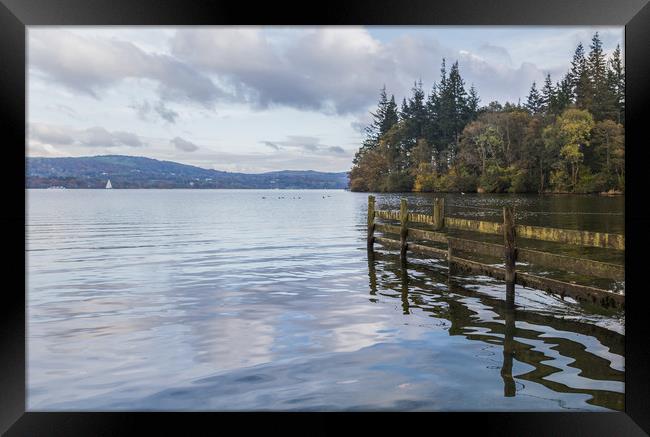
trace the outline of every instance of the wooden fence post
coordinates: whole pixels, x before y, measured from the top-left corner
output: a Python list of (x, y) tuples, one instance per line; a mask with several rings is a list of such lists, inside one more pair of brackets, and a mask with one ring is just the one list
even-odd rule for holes
[(407, 200), (404, 198), (401, 199), (400, 208), (400, 260), (404, 263), (406, 260), (407, 243), (408, 211)]
[(512, 373), (514, 352), (515, 318), (515, 312), (514, 308), (510, 307), (505, 309), (504, 314), (504, 320), (505, 324), (504, 331), (503, 356), (503, 364), (500, 372), (504, 383), (504, 397), (514, 397), (516, 394), (516, 385)]
[(434, 230), (440, 230), (444, 225), (444, 198), (435, 198), (433, 205), (433, 226)]
[(369, 285), (370, 287), (370, 295), (376, 295), (377, 291), (377, 281), (375, 263), (374, 258), (374, 254), (370, 251), (368, 258)]
[(400, 270), (401, 276), (401, 297), (403, 314), (406, 315), (410, 314), (410, 307), (408, 299), (408, 291), (409, 287), (408, 280), (408, 272), (405, 264), (403, 262)]
[(452, 259), (453, 255), (452, 248), (452, 240), (450, 239), (447, 240), (448, 248), (447, 254), (448, 268), (448, 274), (451, 274), (452, 270)]
[(506, 285), (506, 303), (510, 305), (514, 305), (514, 288), (516, 272), (515, 267), (516, 257), (515, 226), (512, 206), (503, 208), (504, 225), (503, 223), (504, 237), (505, 277)]
[(374, 240), (375, 218), (375, 197), (369, 194), (368, 199), (368, 211), (367, 224), (368, 228), (367, 243), (367, 250), (372, 252), (374, 248)]

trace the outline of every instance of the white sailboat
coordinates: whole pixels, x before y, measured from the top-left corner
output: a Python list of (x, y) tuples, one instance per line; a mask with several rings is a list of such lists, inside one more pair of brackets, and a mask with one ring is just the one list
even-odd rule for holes
[(112, 186), (109, 178), (105, 188), (108, 189), (112, 189)]

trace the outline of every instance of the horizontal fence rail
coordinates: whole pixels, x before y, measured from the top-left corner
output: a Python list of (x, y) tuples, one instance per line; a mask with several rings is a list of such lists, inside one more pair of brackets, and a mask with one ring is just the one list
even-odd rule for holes
[(496, 234), (503, 234), (503, 225), (499, 223), (494, 222), (482, 221), (449, 217), (445, 217), (445, 226), (449, 228), (467, 231)]
[[(388, 248), (400, 250), (400, 258), (405, 262), (407, 250), (447, 260), (451, 269), (452, 264), (462, 270), (486, 275), (506, 281), (506, 285), (513, 287), (515, 283), (524, 286), (575, 298), (581, 301), (597, 302), (604, 306), (624, 307), (624, 294), (611, 291), (517, 271), (516, 264), (527, 263), (549, 267), (566, 272), (620, 281), (624, 281), (624, 266), (620, 265), (525, 248), (516, 247), (516, 238), (533, 239), (589, 247), (624, 250), (624, 235), (542, 227), (515, 224), (511, 208), (504, 208), (504, 223), (483, 221), (444, 216), (444, 199), (434, 199), (432, 215), (408, 212), (406, 199), (401, 200), (400, 211), (375, 210), (374, 196), (369, 196), (368, 224), (368, 246), (371, 251), (374, 241)], [(504, 235), (504, 245), (448, 235), (450, 229), (473, 232)], [(505, 267), (494, 266), (458, 256), (458, 252), (505, 259)], [(411, 222), (431, 226), (433, 230), (410, 227)], [(446, 243), (447, 249), (429, 246), (425, 242)], [(399, 225), (375, 222), (376, 218), (383, 220), (398, 221)], [(374, 237), (374, 231), (382, 232), (382, 237)], [(394, 234), (396, 238), (388, 237)]]
[[(515, 229), (517, 236), (521, 238), (555, 242), (574, 245), (607, 248), (619, 250), (624, 250), (624, 236), (619, 234), (614, 234), (595, 232), (553, 228), (524, 225), (516, 225)], [(449, 228), (461, 230), (497, 234), (503, 234), (503, 225), (499, 223), (448, 217), (445, 220), (445, 225)]]
[[(523, 238), (583, 246), (606, 248), (618, 250), (624, 250), (624, 236), (619, 234), (553, 228), (524, 225), (516, 225), (515, 229), (518, 237)], [(451, 217), (445, 217), (444, 224), (447, 228), (468, 231), (496, 234), (503, 234), (503, 224), (495, 222), (483, 221)], [(434, 216), (418, 213), (409, 213), (408, 218), (409, 222), (425, 224), (434, 224)], [(383, 219), (400, 221), (399, 211), (375, 211), (375, 217)]]
[(532, 226), (522, 225), (516, 225), (516, 231), (518, 236), (524, 238), (556, 242), (575, 245), (597, 247), (624, 250), (624, 236), (619, 234), (614, 234), (584, 231), (561, 229)]

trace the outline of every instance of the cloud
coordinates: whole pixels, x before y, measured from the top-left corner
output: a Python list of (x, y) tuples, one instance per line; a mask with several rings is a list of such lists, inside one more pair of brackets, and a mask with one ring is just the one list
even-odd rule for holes
[(142, 143), (134, 133), (119, 131), (110, 132), (102, 127), (97, 126), (79, 132), (77, 140), (81, 145), (91, 147), (110, 147), (123, 146), (138, 147), (142, 146)]
[(153, 104), (146, 100), (140, 103), (134, 103), (128, 106), (135, 110), (139, 118), (143, 120), (151, 120), (150, 116), (154, 113), (168, 123), (174, 124), (179, 115), (176, 111), (167, 107), (164, 101), (160, 100)]
[[(360, 115), (376, 104), (379, 90), (385, 84), (398, 101), (409, 95), (413, 82), (421, 78), (427, 91), (438, 81), (441, 59), (445, 57), (449, 66), (458, 59), (467, 88), (475, 84), (484, 104), (492, 100), (513, 101), (526, 96), (532, 80), (541, 81), (548, 71), (557, 81), (568, 65), (572, 53), (557, 55), (559, 46), (566, 47), (568, 39), (581, 40), (588, 46), (593, 30), (585, 29), (540, 36), (532, 34), (509, 43), (486, 41), (475, 47), (462, 47), (462, 40), (453, 48), (442, 43), (437, 32), (404, 33), (391, 39), (380, 40), (364, 27), (302, 27), (298, 28), (220, 27), (179, 28), (161, 38), (159, 44), (146, 44), (147, 50), (128, 41), (116, 39), (126, 35), (118, 32), (111, 39), (76, 30), (72, 32), (55, 28), (35, 28), (29, 30), (29, 54), (30, 66), (71, 90), (100, 98), (103, 91), (126, 80), (148, 81), (155, 83), (158, 101), (141, 103), (135, 110), (142, 119), (156, 115), (168, 123), (176, 123), (179, 114), (167, 106), (168, 102), (193, 102), (211, 109), (216, 102), (243, 103), (257, 110), (283, 106), (335, 115)], [(602, 30), (603, 42), (614, 41), (621, 32)], [(513, 59), (536, 59), (537, 63), (528, 61), (515, 63)], [(543, 61), (553, 55), (553, 61)]]
[(170, 140), (170, 143), (175, 146), (176, 149), (188, 152), (192, 152), (197, 151), (199, 147), (193, 143), (184, 139), (179, 137), (175, 137), (174, 139)]
[(515, 104), (519, 98), (525, 99), (532, 82), (542, 83), (546, 73), (550, 73), (554, 81), (558, 81), (567, 70), (563, 67), (543, 69), (532, 63), (526, 62), (515, 68), (502, 64), (492, 63), (467, 51), (459, 56), (459, 68), (466, 82), (466, 91), (472, 83), (477, 89), (482, 104), (487, 104), (491, 101), (497, 100), (504, 104), (507, 100)]
[(170, 123), (175, 123), (176, 119), (179, 115), (177, 112), (167, 107), (161, 99), (154, 107), (155, 112), (164, 120)]
[(261, 143), (274, 150), (279, 151), (280, 149), (280, 147), (276, 144), (272, 142), (268, 141), (261, 141)]
[[(270, 37), (272, 33), (261, 28), (225, 28), (180, 29), (171, 39), (170, 50), (173, 56), (216, 80), (234, 101), (245, 102), (257, 108), (267, 108), (277, 104), (299, 109), (320, 111), (327, 114), (360, 114), (376, 103), (380, 88), (386, 84), (389, 94), (395, 94), (398, 101), (409, 94), (414, 81), (422, 78), (426, 91), (438, 80), (442, 57), (446, 58), (448, 67), (458, 59), (467, 90), (474, 83), (484, 103), (496, 99), (513, 101), (525, 96), (532, 80), (542, 80), (547, 70), (559, 77), (560, 68), (542, 68), (532, 63), (513, 65), (511, 53), (504, 47), (487, 42), (482, 44), (475, 50), (451, 49), (432, 36), (424, 37), (406, 34), (385, 42), (374, 38), (366, 29), (357, 27), (328, 27), (285, 30), (285, 38), (279, 41)], [(359, 132), (363, 128), (359, 125), (353, 125)]]
[(99, 99), (102, 91), (129, 78), (153, 80), (158, 86), (157, 91), (162, 99), (167, 100), (196, 102), (209, 108), (222, 93), (208, 77), (198, 72), (186, 63), (181, 62), (166, 54), (148, 53), (129, 42), (112, 39), (84, 36), (56, 28), (29, 29), (28, 53), (30, 66), (45, 74), (47, 78), (60, 84), (75, 93), (88, 95)]
[(262, 141), (260, 142), (277, 151), (282, 150), (305, 152), (309, 152), (311, 154), (328, 155), (333, 154), (345, 154), (346, 152), (341, 146), (332, 146), (321, 144), (321, 140), (319, 138), (308, 136), (288, 136), (284, 141)]
[(130, 132), (120, 131), (109, 131), (103, 127), (97, 126), (85, 129), (74, 129), (62, 126), (56, 126), (38, 123), (32, 123), (29, 127), (29, 136), (30, 142), (53, 146), (69, 146), (74, 145), (86, 147), (117, 147), (121, 146), (134, 147), (142, 147), (144, 144), (136, 134)]
[[(330, 154), (324, 159), (324, 155), (314, 154), (303, 154), (296, 150), (282, 150), (278, 153), (241, 153), (209, 150), (206, 148), (202, 148), (181, 161), (190, 164), (205, 168), (211, 168), (224, 171), (255, 173), (283, 170), (313, 170), (339, 172), (349, 170), (351, 157), (346, 154)], [(179, 160), (175, 155), (170, 154), (165, 156), (161, 156), (160, 159)]]
[(224, 89), (230, 90), (232, 98), (262, 108), (277, 105), (341, 114), (364, 109), (375, 98), (383, 79), (393, 68), (391, 62), (383, 63), (380, 43), (373, 39), (364, 28), (325, 28), (295, 30), (283, 44), (272, 42), (261, 28), (214, 28), (180, 29), (171, 40), (171, 52), (176, 58), (194, 66), (201, 71), (217, 76)]
[(139, 118), (143, 120), (147, 120), (149, 119), (149, 115), (151, 112), (151, 106), (149, 102), (145, 100), (146, 101), (144, 101), (140, 103), (137, 102), (130, 105), (129, 104), (129, 108), (131, 108), (135, 110)]
[(36, 139), (41, 143), (53, 145), (65, 145), (74, 143), (73, 133), (69, 130), (61, 127), (42, 124), (32, 124), (30, 127), (30, 137)]
[(298, 146), (305, 150), (313, 152), (319, 150), (319, 146), (315, 144), (311, 143), (305, 143)]
[(490, 44), (491, 43), (485, 43), (480, 46), (478, 50), (480, 53), (482, 58), (487, 61), (492, 61), (490, 62), (506, 65), (512, 65), (512, 59), (507, 49), (503, 47)]

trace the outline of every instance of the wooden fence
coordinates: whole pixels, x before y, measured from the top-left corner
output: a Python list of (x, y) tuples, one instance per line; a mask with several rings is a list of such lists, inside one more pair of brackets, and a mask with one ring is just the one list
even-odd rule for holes
[[(624, 281), (624, 265), (615, 264), (551, 253), (517, 246), (517, 238), (539, 240), (585, 247), (596, 247), (624, 251), (624, 235), (617, 234), (550, 228), (515, 224), (512, 207), (503, 207), (503, 223), (473, 220), (444, 216), (444, 199), (434, 199), (431, 215), (409, 212), (406, 198), (401, 200), (400, 211), (375, 210), (375, 196), (368, 196), (368, 250), (372, 254), (376, 242), (387, 248), (399, 249), (401, 261), (406, 261), (407, 250), (448, 260), (450, 272), (452, 267), (505, 280), (508, 300), (514, 299), (514, 284), (572, 297), (577, 300), (598, 303), (606, 307), (624, 307), (624, 294), (602, 289), (516, 271), (516, 262), (523, 262), (596, 277)], [(473, 235), (488, 234), (499, 234), (504, 236), (504, 245), (453, 236), (448, 232), (453, 229), (468, 232)], [(458, 252), (498, 257), (504, 259), (504, 267), (495, 266), (458, 256)], [(442, 243), (447, 245), (446, 249), (432, 246), (431, 243)], [(391, 233), (399, 236), (399, 240), (390, 237)], [(380, 232), (382, 236), (375, 236), (375, 232)]]

